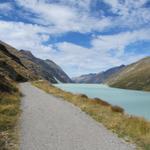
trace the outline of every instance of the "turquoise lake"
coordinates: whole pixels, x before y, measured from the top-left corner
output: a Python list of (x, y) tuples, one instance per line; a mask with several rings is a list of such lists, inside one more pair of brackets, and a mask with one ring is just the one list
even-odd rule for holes
[(150, 92), (137, 91), (133, 90), (127, 90), (115, 88), (108, 87), (107, 85), (99, 84), (55, 84), (55, 86), (67, 91), (74, 93), (79, 93), (86, 94), (88, 97), (93, 98), (97, 97), (102, 99), (114, 105), (117, 105), (123, 107), (127, 113), (132, 115), (139, 116), (143, 117), (149, 120), (150, 120)]

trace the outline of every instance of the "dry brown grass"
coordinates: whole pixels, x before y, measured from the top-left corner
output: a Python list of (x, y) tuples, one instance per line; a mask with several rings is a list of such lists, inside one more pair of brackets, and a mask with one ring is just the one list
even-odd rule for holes
[[(12, 92), (0, 92), (0, 150), (18, 150), (18, 135), (16, 127), (18, 120), (20, 112), (20, 96), (19, 92), (16, 87), (16, 89), (14, 93), (12, 88)], [(15, 84), (14, 86), (16, 86)]]
[(101, 98), (94, 98), (93, 102), (94, 100), (95, 102), (100, 104), (104, 106), (111, 106), (111, 104), (109, 104), (109, 103), (105, 101), (100, 99)]
[(123, 109), (118, 106), (112, 106), (108, 103), (103, 101), (98, 98), (94, 99), (91, 99), (86, 96), (80, 95), (76, 95), (69, 92), (66, 92), (53, 86), (44, 81), (41, 82), (37, 81), (32, 84), (42, 89), (48, 93), (50, 93), (58, 97), (60, 97), (67, 101), (72, 103), (76, 106), (80, 108), (80, 109), (88, 114), (97, 121), (102, 123), (109, 129), (113, 132), (117, 133), (119, 137), (123, 137), (126, 140), (137, 144), (138, 149), (149, 150), (150, 150), (150, 122), (149, 122), (142, 118), (138, 117), (130, 116), (126, 114), (123, 113)]

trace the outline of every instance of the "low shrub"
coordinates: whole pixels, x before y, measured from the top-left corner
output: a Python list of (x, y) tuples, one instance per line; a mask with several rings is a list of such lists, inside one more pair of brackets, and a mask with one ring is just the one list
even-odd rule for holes
[(111, 109), (113, 112), (124, 113), (124, 109), (119, 106), (111, 106)]
[(104, 106), (110, 106), (112, 105), (107, 102), (98, 98), (94, 98), (94, 100), (95, 102), (100, 104)]
[(84, 94), (78, 94), (79, 97), (88, 99), (88, 96)]

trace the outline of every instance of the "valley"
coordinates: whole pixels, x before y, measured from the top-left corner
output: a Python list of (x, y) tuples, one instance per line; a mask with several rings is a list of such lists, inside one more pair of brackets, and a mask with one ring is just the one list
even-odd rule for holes
[[(19, 149), (19, 136), (18, 134), (20, 129), (16, 128), (19, 120), (19, 116), (22, 115), (21, 111), (22, 103), (25, 99), (27, 95), (20, 89), (20, 83), (25, 85), (25, 91), (30, 87), (32, 92), (32, 88), (27, 84), (23, 82), (30, 82), (34, 85), (57, 97), (60, 97), (72, 103), (91, 116), (95, 120), (103, 124), (109, 129), (113, 130), (120, 136), (124, 137), (128, 136), (131, 141), (136, 143), (137, 145), (145, 150), (149, 145), (149, 138), (145, 135), (145, 131), (141, 130), (142, 128), (146, 128), (147, 135), (149, 136), (150, 127), (149, 124), (149, 92), (141, 92), (144, 91), (149, 91), (150, 87), (149, 80), (150, 75), (149, 68), (150, 58), (148, 57), (126, 66), (124, 65), (118, 66), (97, 74), (84, 75), (78, 78), (71, 79), (62, 69), (61, 67), (51, 60), (43, 60), (36, 57), (28, 50), (18, 50), (11, 46), (1, 41), (0, 42), (0, 116), (1, 114), (0, 123), (0, 138), (1, 136), (0, 146), (8, 150)], [(131, 130), (123, 126), (123, 123), (128, 124)], [(139, 134), (135, 133), (134, 129), (136, 125), (139, 132)], [(35, 94), (34, 99), (36, 101), (36, 95), (33, 91), (30, 96)], [(118, 130), (118, 124), (122, 126), (121, 130)], [(113, 122), (114, 119), (118, 119), (113, 123), (109, 125), (110, 121)], [(38, 100), (44, 100), (44, 96), (43, 96)], [(111, 88), (113, 87), (122, 88), (122, 89)], [(137, 139), (141, 139), (138, 144)], [(58, 89), (61, 88), (67, 92)], [(104, 115), (100, 116), (99, 117), (99, 113)], [(144, 137), (146, 142), (141, 138)], [(124, 89), (134, 89), (132, 90), (126, 90)], [(44, 131), (42, 127), (40, 131)], [(103, 146), (107, 148), (107, 144)], [(54, 84), (55, 88), (51, 85)], [(134, 91), (136, 90), (142, 90), (140, 91)], [(42, 121), (46, 123), (46, 120)], [(22, 138), (25, 138), (24, 134)], [(34, 108), (35, 103), (32, 107)], [(44, 105), (42, 109), (44, 110)]]

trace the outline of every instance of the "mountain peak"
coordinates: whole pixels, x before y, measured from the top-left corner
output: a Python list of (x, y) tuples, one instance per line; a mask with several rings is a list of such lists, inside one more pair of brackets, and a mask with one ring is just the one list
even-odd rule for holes
[(56, 63), (52, 61), (53, 60), (47, 59), (46, 58), (45, 62), (50, 63)]
[(32, 51), (26, 50), (21, 49), (19, 52), (19, 53), (23, 54), (23, 55), (28, 57), (31, 58), (35, 58), (33, 54), (30, 52)]

